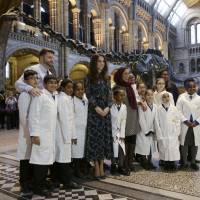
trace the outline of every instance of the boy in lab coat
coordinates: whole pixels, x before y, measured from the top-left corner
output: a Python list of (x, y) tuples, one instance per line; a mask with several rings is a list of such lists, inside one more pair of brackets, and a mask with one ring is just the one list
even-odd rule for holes
[(180, 125), (180, 116), (179, 112), (175, 106), (170, 103), (170, 97), (168, 92), (166, 92), (162, 94), (162, 103), (163, 104), (158, 107), (158, 120), (160, 129), (161, 130), (156, 132), (157, 136), (159, 151), (159, 155), (160, 159), (164, 161), (164, 169), (167, 170), (176, 170), (177, 168), (175, 161), (181, 160), (180, 159), (179, 145)]
[(33, 98), (30, 106), (29, 117), (29, 128), (30, 134), (32, 141), (32, 149), (30, 159), (30, 163), (33, 164), (33, 179), (34, 184), (33, 189), (34, 194), (42, 196), (47, 196), (50, 194), (47, 189), (46, 191), (45, 184), (48, 168), (48, 166), (53, 164), (55, 157), (55, 136), (57, 116), (57, 91), (56, 93), (57, 87), (57, 78), (52, 75), (48, 75), (44, 77), (44, 89), (42, 91), (41, 95)]
[[(27, 118), (28, 116), (31, 99), (32, 98), (30, 94), (26, 92), (22, 92), (19, 97), (18, 101), (19, 115), (19, 122), (20, 126), (19, 131), (18, 145), (17, 152), (17, 157), (20, 162), (19, 173), (20, 180), (19, 180), (21, 188), (21, 195), (25, 196), (31, 194), (30, 186), (32, 179), (32, 167), (29, 163), (30, 156), (31, 152), (31, 141), (30, 134), (28, 128), (28, 120)], [(37, 79), (38, 81), (37, 72), (32, 70), (27, 70), (26, 72), (25, 70), (23, 77), (26, 84), (32, 86), (30, 87), (36, 88), (38, 84)]]
[(183, 163), (181, 167), (182, 169), (186, 169), (189, 167), (187, 159), (188, 154), (188, 150), (190, 147), (191, 151), (191, 161), (190, 168), (194, 170), (199, 170), (199, 166), (196, 163), (196, 157), (198, 149), (198, 147), (200, 144), (200, 96), (197, 95), (196, 90), (196, 84), (194, 80), (195, 79), (189, 79), (185, 80), (184, 85), (186, 92), (180, 95), (180, 96), (177, 102), (177, 107), (180, 112), (181, 116), (181, 135), (180, 139), (181, 147), (181, 152), (183, 160)]
[(112, 160), (111, 169), (111, 173), (114, 174), (117, 172), (117, 165), (118, 167), (118, 172), (121, 174), (126, 175), (130, 175), (130, 173), (129, 171), (124, 169), (123, 166), (124, 166), (125, 150), (125, 144), (124, 140), (125, 136), (125, 130), (127, 114), (127, 109), (125, 104), (123, 103), (125, 95), (125, 91), (121, 88), (119, 86), (115, 86), (113, 89), (113, 93), (114, 103), (111, 108), (112, 131), (113, 143), (114, 159)]

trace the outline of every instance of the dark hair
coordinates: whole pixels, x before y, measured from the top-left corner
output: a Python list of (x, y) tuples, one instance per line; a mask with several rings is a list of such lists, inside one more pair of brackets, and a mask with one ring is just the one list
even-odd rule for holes
[(46, 75), (44, 78), (43, 82), (45, 83), (43, 84), (47, 84), (50, 80), (56, 80), (58, 83), (58, 80), (56, 76), (52, 75)]
[[(92, 82), (94, 83), (98, 82), (99, 79), (107, 80), (107, 76), (106, 75), (108, 71), (108, 68), (106, 60), (104, 56), (99, 54), (96, 54), (92, 56), (90, 62), (90, 72), (89, 76), (90, 76)], [(100, 75), (98, 74), (97, 65), (97, 64), (99, 57), (103, 57), (104, 59), (105, 66), (104, 67)]]
[(29, 76), (37, 75), (38, 73), (36, 71), (32, 70), (28, 70), (24, 71), (24, 72), (23, 76), (24, 80), (28, 80)]
[(189, 83), (190, 82), (194, 82), (196, 84), (195, 80), (193, 78), (189, 78), (185, 80), (184, 83), (184, 87), (187, 88)]
[(113, 96), (114, 96), (118, 95), (120, 91), (125, 91), (124, 88), (121, 87), (117, 85), (112, 88)]
[(58, 90), (59, 92), (64, 91), (64, 89), (68, 83), (72, 83), (73, 85), (73, 81), (72, 80), (68, 78), (64, 78), (62, 81)]
[(48, 53), (50, 53), (55, 54), (53, 50), (45, 48), (43, 49), (39, 52), (39, 57), (43, 56)]
[(73, 87), (73, 91), (76, 91), (78, 84), (82, 84), (83, 88), (85, 87), (84, 84), (84, 82), (82, 81), (76, 81), (75, 83), (74, 81)]
[(163, 73), (163, 72), (167, 71), (169, 73), (168, 69), (167, 68), (163, 68), (165, 69), (160, 70), (157, 75), (156, 78), (163, 78), (161, 77)]

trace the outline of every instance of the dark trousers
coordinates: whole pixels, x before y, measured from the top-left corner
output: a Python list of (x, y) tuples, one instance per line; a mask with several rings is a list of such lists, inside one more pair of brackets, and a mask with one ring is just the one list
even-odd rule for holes
[(41, 165), (33, 164), (33, 185), (34, 183), (33, 187), (34, 193), (37, 193), (45, 189), (46, 189), (45, 186), (46, 179), (48, 171), (48, 165)]
[(112, 161), (112, 165), (118, 165), (119, 168), (124, 168), (125, 162), (125, 156), (123, 150), (119, 144), (118, 157), (119, 158), (113, 158)]
[(181, 153), (183, 161), (183, 164), (187, 164), (188, 159), (188, 155), (189, 149), (190, 147), (191, 153), (191, 163), (194, 164), (195, 164), (196, 160), (196, 156), (198, 151), (198, 146), (193, 146), (183, 145), (185, 146), (181, 146)]
[(15, 119), (15, 112), (7, 112), (6, 115), (6, 123), (8, 131), (10, 129), (11, 129), (15, 128), (16, 124)]
[(4, 111), (0, 111), (0, 128), (4, 128), (5, 122), (5, 112)]
[(33, 167), (29, 162), (29, 160), (20, 160), (20, 165), (19, 169), (20, 173), (19, 176), (19, 180), (21, 187), (22, 187), (26, 186), (25, 187), (31, 184), (33, 180)]
[(70, 166), (70, 163), (61, 163), (55, 162), (54, 164), (56, 171), (56, 176), (58, 179), (58, 181), (64, 185), (66, 185), (70, 184), (70, 183), (72, 180), (72, 170)]
[(189, 150), (190, 148), (191, 163), (194, 164), (195, 164), (197, 152), (198, 150), (198, 146), (195, 146), (195, 140), (193, 128), (188, 128), (188, 130), (185, 137), (185, 141), (183, 146), (181, 146), (181, 153), (183, 161), (183, 164), (187, 164), (188, 158)]
[(125, 142), (126, 154), (124, 162), (124, 168), (126, 169), (130, 169), (133, 162), (133, 158), (135, 150), (136, 135), (132, 135), (134, 136), (129, 136), (125, 137)]

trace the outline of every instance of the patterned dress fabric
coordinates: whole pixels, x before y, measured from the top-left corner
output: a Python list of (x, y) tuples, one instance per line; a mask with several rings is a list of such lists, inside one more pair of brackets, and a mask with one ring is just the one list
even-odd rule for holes
[(89, 102), (88, 109), (88, 122), (87, 126), (86, 147), (86, 154), (85, 152), (86, 158), (90, 161), (108, 159), (112, 158), (113, 154), (112, 139), (111, 116), (110, 113), (105, 117), (100, 116), (95, 110), (95, 107), (98, 106), (104, 109), (107, 107), (111, 107), (112, 100), (111, 95), (110, 87), (108, 83), (105, 81), (101, 80), (96, 83), (91, 83), (91, 81), (89, 77), (88, 77), (85, 82), (86, 94), (87, 97)]

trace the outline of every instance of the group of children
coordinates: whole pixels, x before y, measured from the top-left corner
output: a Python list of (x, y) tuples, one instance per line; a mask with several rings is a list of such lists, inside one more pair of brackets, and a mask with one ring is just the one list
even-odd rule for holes
[[(48, 169), (54, 182), (61, 183), (65, 189), (74, 188), (76, 189), (81, 187), (79, 185), (72, 181), (72, 172), (69, 164), (71, 163), (71, 158), (73, 158), (75, 165), (76, 173), (79, 173), (79, 166), (80, 160), (84, 157), (85, 141), (85, 136), (87, 120), (87, 112), (88, 102), (84, 94), (84, 86), (82, 82), (73, 83), (70, 79), (63, 79), (59, 87), (57, 77), (50, 75), (44, 76), (43, 82), (44, 88), (39, 96), (33, 97), (28, 92), (22, 92), (19, 97), (18, 105), (19, 107), (20, 121), (19, 142), (17, 156), (20, 161), (20, 184), (23, 193), (29, 193), (31, 189), (35, 194), (42, 195), (48, 195), (47, 185), (46, 182), (48, 171)], [(34, 88), (38, 87), (38, 80), (37, 72), (30, 70), (26, 70), (24, 73), (24, 82)]]
[[(65, 189), (72, 188), (77, 188), (81, 187), (72, 181), (72, 174), (70, 164), (73, 160), (75, 175), (80, 176), (81, 172), (80, 169), (81, 162), (84, 157), (87, 121), (88, 105), (88, 101), (85, 95), (84, 85), (81, 81), (73, 83), (70, 79), (64, 79), (59, 85), (57, 78), (52, 75), (46, 75), (43, 81), (44, 88), (39, 96), (33, 97), (26, 92), (21, 93), (18, 101), (20, 120), (18, 155), (20, 162), (20, 183), (22, 190), (26, 192), (31, 189), (29, 187), (31, 184), (34, 194), (47, 195), (46, 179), (49, 167), (54, 179), (58, 182), (63, 184)], [(159, 152), (160, 159), (164, 165), (164, 169), (169, 170), (177, 169), (176, 161), (180, 160), (180, 146), (182, 158), (182, 167), (187, 169), (188, 165), (187, 158), (189, 147), (192, 153), (191, 166), (192, 169), (198, 170), (195, 160), (200, 138), (198, 135), (199, 130), (200, 114), (200, 98), (196, 93), (196, 86), (194, 80), (187, 80), (185, 83), (186, 92), (180, 96), (176, 108), (171, 94), (165, 90), (165, 83), (163, 79), (158, 79), (156, 83), (156, 91), (147, 88), (145, 84), (141, 83), (137, 85), (137, 96), (139, 118), (139, 122), (141, 129), (137, 135), (135, 151), (136, 156), (143, 167), (148, 170), (155, 168), (151, 160), (152, 155), (155, 151)], [(124, 101), (125, 92), (120, 86), (114, 86), (112, 90), (113, 98), (113, 103), (110, 109), (112, 124), (113, 150), (114, 154), (112, 159), (111, 172), (114, 173), (117, 165), (119, 173), (124, 174), (123, 167), (125, 153), (125, 134), (127, 111)], [(25, 83), (36, 89), (38, 80), (37, 72), (30, 70), (26, 70), (23, 76)]]
[[(188, 156), (190, 152), (191, 161), (190, 168), (197, 171), (199, 168), (195, 161), (199, 143), (200, 136), (198, 136), (199, 128), (200, 106), (200, 97), (196, 93), (196, 82), (192, 79), (186, 80), (184, 84), (186, 92), (181, 94), (179, 98), (176, 107), (175, 105), (172, 94), (166, 91), (164, 79), (158, 78), (156, 81), (156, 89), (147, 89), (147, 86), (143, 83), (138, 83), (135, 91), (137, 99), (140, 129), (140, 131), (136, 137), (136, 145), (135, 150), (136, 160), (139, 161), (142, 167), (147, 170), (156, 169), (152, 162), (152, 153), (159, 152), (160, 166), (164, 166), (164, 170), (168, 170), (173, 171), (178, 169), (178, 160), (181, 165), (180, 168), (185, 169), (189, 169)], [(114, 142), (114, 147), (118, 142), (118, 154), (113, 156), (118, 157), (118, 163), (116, 163), (116, 159), (113, 160), (111, 167), (111, 173), (115, 174), (117, 164), (119, 167), (119, 172), (122, 172), (121, 168), (125, 151), (124, 142), (126, 107), (123, 103), (123, 90), (117, 92), (115, 87), (113, 89), (114, 99), (117, 103), (113, 105), (111, 111)], [(123, 108), (116, 115), (116, 106)], [(116, 125), (117, 122), (118, 128)]]

